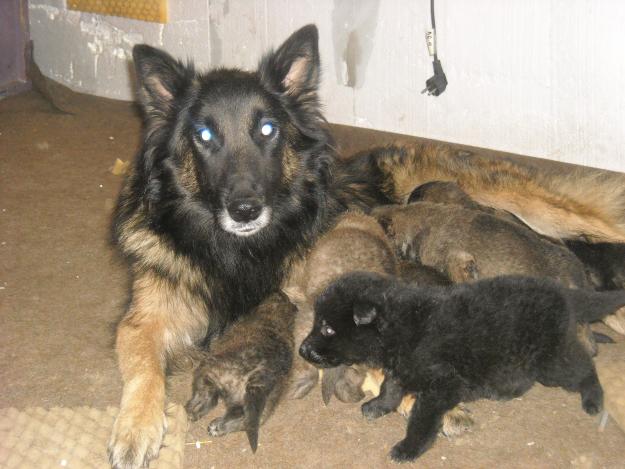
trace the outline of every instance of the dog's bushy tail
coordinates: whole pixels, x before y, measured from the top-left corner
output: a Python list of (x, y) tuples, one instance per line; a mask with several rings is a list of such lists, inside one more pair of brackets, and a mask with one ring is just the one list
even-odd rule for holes
[(473, 199), (480, 204), (510, 212), (536, 231), (552, 238), (588, 240), (592, 242), (625, 242), (625, 179), (617, 174), (577, 170), (558, 172), (539, 170), (535, 167), (502, 159), (489, 158), (479, 155), (459, 152), (444, 144), (417, 142), (371, 149), (356, 155), (343, 166), (347, 172), (360, 175), (349, 185), (356, 193), (360, 187), (367, 187), (365, 199), (405, 204), (414, 188), (430, 181), (454, 181)]
[(244, 406), (245, 424), (245, 429), (251, 449), (255, 454), (258, 444), (258, 437), (261, 420), (266, 403), (267, 396), (265, 390), (257, 386), (248, 386), (246, 390)]
[(625, 305), (625, 290), (620, 290), (600, 292), (578, 289), (567, 289), (565, 296), (570, 308), (574, 313), (577, 320), (581, 322), (591, 322), (600, 320), (614, 312)]

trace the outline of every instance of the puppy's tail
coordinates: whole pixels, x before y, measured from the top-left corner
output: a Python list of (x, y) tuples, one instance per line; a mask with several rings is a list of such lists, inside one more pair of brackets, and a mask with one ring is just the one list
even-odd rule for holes
[(565, 297), (577, 320), (581, 322), (591, 322), (600, 320), (614, 312), (625, 305), (625, 290), (620, 290), (600, 292), (578, 289), (567, 289)]
[(245, 425), (245, 429), (251, 449), (255, 454), (258, 444), (258, 436), (261, 419), (266, 403), (266, 394), (264, 390), (256, 386), (247, 386), (244, 405)]

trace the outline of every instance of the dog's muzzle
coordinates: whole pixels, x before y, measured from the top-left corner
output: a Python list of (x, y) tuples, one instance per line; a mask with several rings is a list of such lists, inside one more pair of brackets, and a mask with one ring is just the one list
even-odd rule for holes
[(329, 362), (327, 358), (317, 352), (309, 342), (304, 341), (301, 345), (299, 349), (299, 353), (304, 359), (313, 364), (323, 368), (337, 366)]
[(234, 234), (238, 236), (250, 236), (258, 232), (269, 224), (271, 217), (271, 208), (260, 205), (250, 205), (241, 203), (231, 212), (229, 208), (221, 211), (219, 215), (219, 222), (222, 228), (226, 231)]

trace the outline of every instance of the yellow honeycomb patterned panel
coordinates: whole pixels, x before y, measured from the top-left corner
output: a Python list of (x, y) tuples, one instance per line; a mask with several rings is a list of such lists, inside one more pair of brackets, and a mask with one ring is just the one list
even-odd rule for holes
[(154, 22), (167, 23), (167, 0), (68, 0), (67, 5), (69, 9), (106, 15), (118, 16)]

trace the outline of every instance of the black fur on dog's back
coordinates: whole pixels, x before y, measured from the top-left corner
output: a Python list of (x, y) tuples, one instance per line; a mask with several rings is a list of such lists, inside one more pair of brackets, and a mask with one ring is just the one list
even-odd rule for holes
[(392, 449), (391, 456), (398, 461), (411, 460), (423, 453), (434, 442), (443, 414), (460, 403), (482, 398), (507, 399), (523, 395), (536, 382), (580, 393), (584, 410), (591, 415), (601, 410), (603, 395), (591, 357), (575, 336), (577, 320), (597, 320), (625, 304), (625, 291), (601, 293), (567, 289), (555, 281), (515, 276), (501, 277), (445, 287), (418, 287), (372, 273), (359, 272), (343, 276), (327, 288), (317, 299), (313, 329), (300, 348), (300, 355), (321, 367), (363, 363), (384, 368), (385, 377), (379, 396), (362, 405), (363, 414), (369, 418), (376, 418), (396, 409), (405, 393), (415, 393), (417, 402), (412, 409), (405, 438)]

